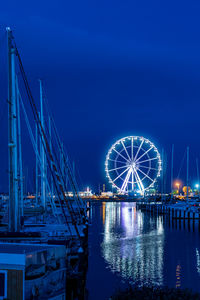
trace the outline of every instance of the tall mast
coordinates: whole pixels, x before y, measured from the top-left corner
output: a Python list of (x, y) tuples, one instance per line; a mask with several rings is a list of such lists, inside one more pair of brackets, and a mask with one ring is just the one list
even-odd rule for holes
[(174, 144), (172, 144), (172, 149), (171, 164), (171, 199), (173, 199), (173, 168), (174, 154)]
[(64, 176), (64, 147), (63, 143), (61, 143), (60, 156), (60, 167), (63, 178)]
[(187, 147), (187, 176), (186, 180), (187, 184), (187, 205), (188, 203), (188, 194), (189, 180), (189, 147)]
[[(52, 154), (52, 137), (51, 122), (51, 118), (49, 115), (49, 136), (50, 148)], [(51, 173), (51, 187), (50, 187), (52, 196), (52, 198), (54, 193), (53, 188), (53, 178)], [(51, 170), (53, 169), (53, 165), (51, 160)]]
[(196, 164), (197, 170), (197, 174), (198, 186), (199, 184), (199, 171), (198, 158), (196, 158)]
[[(42, 133), (41, 134), (41, 154), (40, 152), (41, 158), (41, 204), (44, 208), (46, 211), (46, 174), (45, 169), (46, 171), (45, 164), (45, 154), (44, 143)], [(43, 97), (42, 84), (41, 80), (39, 80), (40, 88), (40, 110), (41, 108), (40, 115), (41, 125), (44, 131), (44, 123), (43, 106)]]
[(164, 193), (164, 150), (162, 147), (162, 175), (161, 190), (161, 200), (163, 203)]
[(196, 162), (197, 172), (197, 177), (198, 183), (197, 181), (198, 186), (197, 191), (198, 189), (198, 198), (199, 196), (199, 169), (198, 158), (196, 158)]
[(17, 162), (17, 131), (16, 108), (16, 85), (15, 62), (15, 49), (12, 44), (12, 33), (9, 27), (6, 28), (7, 32), (8, 48), (8, 140), (9, 162), (9, 232), (15, 232), (19, 230), (20, 219), (19, 217), (18, 196), (18, 185)]
[[(66, 168), (65, 167), (66, 180), (66, 190), (68, 187), (68, 173)], [(67, 155), (66, 159), (67, 165), (68, 163), (68, 157)]]
[(73, 176), (75, 180), (75, 162), (73, 160)]
[(19, 201), (19, 220), (20, 218), (20, 217), (24, 216), (24, 205), (23, 200), (24, 196), (23, 185), (23, 176), (22, 159), (22, 153), (21, 136), (21, 129), (20, 112), (20, 108), (19, 101), (20, 95), (18, 86), (18, 82), (16, 78), (17, 101), (17, 115), (18, 127), (17, 125), (18, 133), (18, 140), (19, 148), (18, 146), (19, 152)]
[(35, 128), (36, 132), (35, 134), (36, 144), (36, 173), (35, 175), (36, 179), (36, 183), (35, 181), (36, 185), (36, 192), (35, 194), (36, 204), (38, 204), (38, 126), (36, 122), (36, 130)]

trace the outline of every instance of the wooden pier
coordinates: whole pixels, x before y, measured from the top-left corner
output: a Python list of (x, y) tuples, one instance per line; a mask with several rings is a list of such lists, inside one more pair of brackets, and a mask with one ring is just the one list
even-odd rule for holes
[(162, 204), (148, 203), (136, 203), (136, 206), (137, 208), (142, 210), (143, 211), (152, 212), (158, 214), (162, 214), (167, 215), (172, 219), (193, 220), (197, 220), (199, 223), (200, 221), (200, 211), (198, 212), (193, 211), (189, 208), (185, 206), (181, 207), (173, 207), (169, 205)]

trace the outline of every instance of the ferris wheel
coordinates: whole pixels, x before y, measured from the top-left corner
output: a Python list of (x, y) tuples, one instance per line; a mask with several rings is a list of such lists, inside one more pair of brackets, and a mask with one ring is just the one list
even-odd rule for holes
[(115, 142), (109, 150), (106, 157), (105, 168), (106, 174), (109, 180), (113, 187), (117, 189), (121, 193), (127, 193), (131, 191), (137, 193), (144, 194), (144, 191), (154, 186), (157, 179), (160, 175), (161, 169), (161, 158), (159, 153), (157, 149), (153, 143), (147, 139), (143, 137), (137, 136), (129, 136), (119, 140)]

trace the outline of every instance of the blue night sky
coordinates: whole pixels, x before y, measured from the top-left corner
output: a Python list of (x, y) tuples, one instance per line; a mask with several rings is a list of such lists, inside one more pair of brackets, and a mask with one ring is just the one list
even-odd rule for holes
[[(194, 183), (196, 172), (196, 157), (200, 158), (199, 152), (200, 144), (200, 119), (200, 5), (200, 1), (149, 1), (145, 0), (135, 1), (102, 0), (98, 1), (39, 1), (5, 1), (1, 3), (0, 16), (0, 66), (1, 82), (0, 125), (2, 129), (1, 136), (1, 180), (0, 189), (6, 189), (7, 167), (6, 155), (7, 151), (7, 134), (6, 130), (7, 114), (5, 103), (7, 90), (6, 83), (6, 38), (5, 27), (10, 26), (13, 31), (34, 96), (39, 98), (38, 78), (43, 78), (45, 91), (59, 131), (71, 159), (75, 161), (84, 187), (88, 185), (97, 190), (98, 183), (106, 183), (104, 171), (104, 160), (109, 147), (119, 138), (129, 135), (142, 135), (152, 140), (161, 152), (162, 147), (167, 152), (168, 178), (170, 171), (170, 150), (173, 142), (175, 146), (175, 177), (178, 173), (186, 147), (190, 145), (190, 185)], [(186, 170), (184, 166), (180, 177), (185, 180)], [(28, 160), (25, 152), (24, 161)]]

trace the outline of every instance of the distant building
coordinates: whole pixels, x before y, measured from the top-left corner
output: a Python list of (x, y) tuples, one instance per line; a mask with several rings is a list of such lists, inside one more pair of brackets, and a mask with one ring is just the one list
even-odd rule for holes
[(101, 196), (104, 197), (113, 197), (113, 192), (109, 191), (107, 192), (101, 192)]

